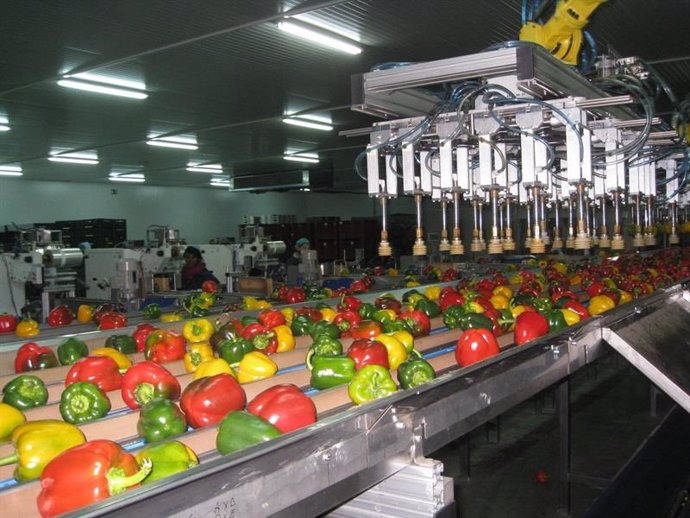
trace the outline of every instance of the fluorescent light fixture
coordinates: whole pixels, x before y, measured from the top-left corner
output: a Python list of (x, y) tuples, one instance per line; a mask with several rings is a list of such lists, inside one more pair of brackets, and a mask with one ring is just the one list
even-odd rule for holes
[(80, 152), (68, 153), (57, 151), (52, 151), (51, 156), (47, 157), (49, 161), (79, 164), (87, 164), (94, 165), (99, 163), (97, 155), (93, 153), (82, 153)]
[(212, 181), (208, 184), (213, 187), (222, 187), (228, 189), (230, 188), (230, 184), (229, 181)]
[(0, 132), (5, 132), (10, 130), (10, 126), (5, 124), (0, 124)]
[(191, 150), (196, 150), (198, 149), (196, 137), (194, 136), (177, 135), (160, 137), (156, 135), (149, 135), (146, 144), (154, 146)]
[(103, 74), (101, 74), (94, 72), (80, 72), (82, 73), (70, 74), (64, 74), (63, 77), (66, 78), (78, 79), (93, 82), (122, 87), (135, 90), (145, 90), (146, 86), (144, 82), (140, 81), (125, 79)]
[(188, 163), (186, 170), (192, 172), (197, 172), (214, 174), (223, 173), (223, 166), (220, 164), (208, 164), (192, 163)]
[(142, 91), (131, 90), (113, 87), (100, 84), (94, 83), (71, 79), (62, 79), (58, 81), (58, 85), (68, 88), (91, 92), (123, 97), (142, 100), (147, 98), (148, 94)]
[(108, 178), (109, 181), (117, 182), (138, 183), (145, 183), (145, 177), (143, 173), (113, 173), (111, 172)]
[(319, 161), (318, 155), (311, 153), (297, 153), (295, 154), (289, 154), (283, 156), (284, 160), (291, 161), (301, 162), (306, 163), (318, 163)]
[(0, 176), (13, 176), (15, 177), (23, 175), (21, 166), (4, 165), (0, 165)]
[(197, 150), (198, 146), (190, 144), (185, 144), (160, 140), (148, 140), (146, 143), (153, 146), (172, 148), (188, 150)]
[(292, 117), (308, 120), (325, 124), (330, 125), (332, 122), (332, 118), (314, 114), (301, 114), (299, 115), (289, 115)]
[(325, 124), (303, 120), (299, 118), (283, 118), (283, 123), (307, 128), (312, 129), (324, 131), (333, 131), (333, 126)]
[(292, 19), (293, 20), (284, 20), (278, 23), (278, 28), (288, 33), (321, 45), (353, 55), (361, 54), (362, 48), (346, 41), (345, 38), (334, 36), (330, 31), (326, 31), (309, 24)]

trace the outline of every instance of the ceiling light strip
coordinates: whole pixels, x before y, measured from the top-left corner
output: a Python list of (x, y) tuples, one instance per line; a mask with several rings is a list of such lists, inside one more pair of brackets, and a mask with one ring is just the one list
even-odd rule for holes
[(148, 94), (142, 91), (131, 90), (99, 84), (72, 79), (62, 79), (57, 82), (59, 86), (74, 89), (91, 92), (142, 100), (147, 98)]
[(293, 161), (307, 163), (319, 163), (319, 158), (310, 156), (298, 155), (284, 155), (283, 158), (288, 161)]
[(154, 146), (172, 148), (182, 149), (187, 150), (197, 150), (198, 146), (195, 144), (190, 144), (172, 141), (159, 139), (153, 140), (147, 140), (146, 144)]
[(48, 160), (54, 162), (59, 162), (79, 164), (88, 165), (94, 165), (99, 163), (98, 159), (93, 159), (76, 157), (66, 156), (61, 156), (52, 156), (48, 157)]
[(312, 129), (324, 131), (332, 131), (334, 128), (330, 125), (303, 120), (295, 118), (283, 118), (283, 123), (296, 126)]
[(347, 42), (344, 38), (333, 36), (326, 34), (324, 30), (309, 27), (307, 23), (297, 23), (293, 21), (284, 20), (278, 23), (278, 28), (288, 33), (326, 47), (344, 52), (352, 55), (356, 55), (362, 53), (362, 48)]

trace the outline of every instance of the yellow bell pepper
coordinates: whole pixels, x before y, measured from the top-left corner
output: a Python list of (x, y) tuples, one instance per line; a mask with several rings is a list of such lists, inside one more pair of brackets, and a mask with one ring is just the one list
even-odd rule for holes
[(410, 354), (414, 347), (414, 338), (412, 334), (408, 331), (404, 330), (400, 330), (390, 333), (386, 333), (389, 334), (401, 342), (404, 346), (408, 354)]
[(259, 300), (256, 304), (256, 309), (264, 309), (271, 308), (273, 304), (266, 300)]
[(181, 313), (177, 312), (174, 312), (170, 313), (165, 313), (161, 314), (160, 318), (160, 322), (166, 323), (182, 321), (184, 317)]
[(17, 427), (25, 422), (26, 418), (20, 410), (8, 404), (0, 402), (0, 442), (9, 439), (12, 433)]
[(2, 465), (17, 463), (14, 473), (14, 477), (21, 482), (39, 478), (45, 466), (53, 459), (66, 450), (86, 442), (85, 436), (77, 426), (57, 420), (38, 420), (22, 424), (15, 428), (11, 436), (13, 445), (16, 450), (15, 454), (2, 460)]
[(570, 326), (579, 323), (581, 319), (580, 315), (569, 309), (564, 308), (560, 309), (560, 310), (563, 315), (567, 325)]
[(425, 289), (424, 294), (427, 299), (435, 301), (439, 299), (440, 298), (441, 288), (438, 286), (430, 286)]
[(215, 330), (214, 324), (210, 320), (203, 318), (197, 318), (185, 322), (182, 333), (185, 339), (190, 343), (205, 342), (209, 341)]
[(588, 310), (591, 315), (597, 315), (609, 310), (615, 307), (615, 302), (609, 297), (605, 295), (598, 295), (591, 298), (589, 303)]
[(396, 277), (399, 275), (399, 271), (397, 269), (393, 268), (388, 268), (386, 271), (387, 276)]
[(496, 286), (493, 290), (493, 295), (501, 295), (510, 300), (513, 296), (513, 291), (510, 287), (505, 285), (500, 285), (502, 286)]
[(207, 292), (203, 292), (195, 297), (196, 305), (204, 309), (208, 309), (216, 302), (216, 297), (214, 293)]
[(81, 304), (78, 308), (77, 315), (77, 322), (84, 324), (93, 321), (94, 311), (95, 313), (95, 307), (85, 304)]
[(117, 364), (120, 370), (126, 370), (133, 365), (127, 355), (115, 349), (106, 347), (97, 348), (90, 351), (89, 354), (93, 356), (102, 356), (109, 357), (114, 360)]
[(382, 343), (386, 348), (388, 355), (389, 366), (391, 370), (397, 370), (398, 366), (407, 359), (408, 354), (404, 345), (398, 339), (391, 335), (382, 334), (376, 337), (376, 341)]
[(489, 300), (493, 307), (498, 310), (507, 309), (510, 304), (510, 299), (505, 296), (501, 294), (494, 294)]
[(244, 355), (237, 368), (237, 379), (242, 384), (273, 377), (279, 368), (274, 361), (265, 354), (259, 351), (252, 351)]
[(16, 327), (15, 332), (16, 336), (23, 338), (27, 338), (39, 335), (40, 334), (40, 330), (38, 322), (32, 319), (24, 319), (19, 322)]
[(582, 280), (580, 276), (576, 274), (577, 275), (574, 275), (569, 278), (569, 284), (572, 286), (576, 286), (581, 284), (581, 280)]
[(567, 273), (567, 265), (562, 262), (558, 261), (553, 264), (553, 267), (558, 273), (563, 274)]
[(420, 286), (420, 282), (419, 282), (416, 280), (409, 280), (405, 282), (405, 287), (415, 287)]
[(323, 292), (326, 297), (327, 298), (331, 298), (333, 295), (333, 291), (331, 288), (325, 287), (323, 288)]
[(322, 320), (324, 320), (330, 323), (332, 323), (337, 313), (335, 310), (329, 307), (330, 308), (322, 308), (319, 310), (322, 316)]
[(296, 340), (292, 332), (291, 328), (287, 325), (279, 325), (273, 328), (273, 332), (275, 333), (278, 344), (276, 352), (278, 353), (287, 352), (295, 349), (296, 344)]
[(197, 342), (188, 345), (184, 358), (184, 365), (186, 372), (195, 372), (201, 364), (214, 358), (214, 353), (211, 345), (207, 342)]
[(622, 304), (630, 302), (633, 298), (631, 294), (628, 292), (624, 290), (620, 290), (619, 293), (620, 296), (619, 305)]
[(465, 306), (468, 312), (475, 313), (484, 313), (485, 309), (482, 305), (477, 302), (473, 300), (471, 300), (467, 302)]
[(426, 298), (421, 294), (417, 293), (413, 293), (411, 294), (410, 294), (406, 302), (406, 304), (407, 304), (413, 307), (417, 304), (418, 301), (423, 300)]
[(245, 310), (249, 311), (254, 310), (258, 308), (258, 301), (259, 300), (254, 297), (246, 296), (242, 298), (242, 308)]
[(283, 315), (285, 317), (286, 323), (287, 325), (291, 325), (295, 315), (295, 312), (293, 308), (287, 307), (285, 308), (280, 309), (280, 311)]
[(216, 376), (217, 374), (226, 373), (234, 376), (234, 373), (228, 362), (223, 359), (217, 358), (213, 358), (199, 364), (193, 374), (193, 380), (197, 380), (206, 377)]
[(520, 285), (522, 282), (522, 277), (518, 272), (517, 274), (511, 275), (509, 278), (509, 283), (512, 285)]
[(526, 311), (529, 311), (527, 307), (523, 305), (519, 305), (512, 307), (510, 310), (513, 317), (513, 318), (517, 318), (518, 316)]

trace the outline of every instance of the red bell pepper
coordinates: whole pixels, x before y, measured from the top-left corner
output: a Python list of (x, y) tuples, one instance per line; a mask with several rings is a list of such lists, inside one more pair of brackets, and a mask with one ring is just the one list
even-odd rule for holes
[(500, 311), (492, 307), (487, 309), (486, 309), (483, 315), (491, 319), (493, 325), (492, 327), (492, 331), (495, 337), (499, 337), (505, 332), (505, 328), (501, 323), (502, 315)]
[(180, 405), (185, 414), (188, 424), (194, 428), (217, 425), (230, 412), (236, 410), (243, 410), (246, 403), (246, 396), (243, 388), (231, 374), (222, 373), (214, 376), (206, 377), (193, 381), (184, 390), (181, 397)]
[(407, 324), (411, 334), (415, 337), (427, 336), (430, 333), (431, 325), (429, 317), (423, 312), (418, 310), (410, 310), (400, 313), (399, 318), (405, 321)]
[(251, 323), (242, 330), (241, 337), (252, 342), (254, 348), (266, 354), (272, 354), (276, 352), (278, 347), (278, 340), (275, 332), (259, 323)]
[(530, 341), (545, 335), (549, 333), (549, 326), (548, 319), (540, 313), (534, 312), (522, 312), (516, 319), (515, 324), (514, 341), (515, 345), (522, 345)]
[(274, 308), (265, 309), (260, 312), (257, 317), (260, 324), (270, 329), (280, 325), (285, 325), (286, 322), (285, 317), (281, 311)]
[(620, 301), (620, 292), (619, 290), (606, 288), (599, 293), (601, 295), (605, 295), (612, 299), (616, 305), (618, 305)]
[(127, 326), (127, 318), (124, 314), (116, 312), (108, 312), (101, 314), (98, 320), (99, 324), (99, 329), (102, 330), (115, 329), (125, 327)]
[(269, 388), (258, 394), (246, 407), (249, 412), (268, 421), (284, 434), (312, 424), (316, 421), (316, 409), (313, 401), (300, 390), (295, 384), (281, 384)]
[(69, 449), (49, 462), (44, 469), (41, 476), (41, 491), (37, 499), (38, 509), (43, 518), (60, 515), (95, 503), (136, 486), (151, 472), (152, 464), (148, 459), (139, 466), (134, 456), (128, 453), (118, 444), (109, 440), (94, 440)]
[(65, 305), (61, 305), (54, 308), (50, 311), (48, 315), (47, 320), (48, 325), (52, 327), (56, 327), (68, 325), (73, 321), (74, 315), (70, 307)]
[(357, 312), (363, 303), (359, 298), (350, 295), (346, 295), (341, 297), (339, 302), (337, 305), (337, 311), (346, 311), (348, 310), (352, 311)]
[(445, 287), (441, 292), (439, 299), (439, 304), (441, 311), (445, 311), (449, 307), (453, 305), (458, 305), (463, 306), (466, 301), (464, 297), (459, 293), (455, 290), (449, 287)]
[(349, 286), (348, 290), (350, 294), (359, 293), (363, 293), (369, 290), (366, 284), (363, 280), (357, 280), (353, 282)]
[(559, 300), (563, 299), (567, 299), (571, 300), (578, 301), (578, 297), (572, 291), (562, 288), (554, 290), (551, 296), (551, 300), (553, 304), (557, 304)]
[(574, 300), (567, 300), (563, 303), (562, 307), (570, 310), (574, 312), (579, 315), (581, 320), (591, 317), (590, 316), (588, 309), (583, 305), (579, 302)]
[(401, 311), (402, 303), (398, 300), (391, 296), (382, 296), (375, 299), (374, 304), (378, 309), (391, 309), (397, 313)]
[(152, 399), (157, 398), (169, 399), (174, 401), (180, 397), (181, 389), (179, 381), (173, 374), (160, 364), (150, 361), (143, 361), (135, 364), (127, 370), (122, 379), (121, 394), (124, 402), (130, 409), (137, 409)]
[(358, 370), (367, 365), (373, 364), (382, 366), (387, 369), (389, 369), (388, 353), (386, 347), (380, 342), (374, 340), (362, 339), (355, 339), (347, 350), (347, 355), (355, 361), (355, 367)]
[(184, 337), (175, 331), (171, 331), (159, 329), (150, 333), (146, 340), (145, 347), (145, 359), (160, 363), (165, 363), (184, 359), (184, 356), (186, 352), (185, 341)]
[(462, 333), (457, 342), (455, 350), (455, 359), (459, 366), (464, 367), (483, 360), (489, 357), (499, 354), (500, 350), (496, 339), (490, 330), (479, 328), (474, 329), (468, 329)]
[(15, 358), (15, 373), (19, 373), (48, 368), (55, 367), (59, 365), (55, 352), (50, 347), (40, 346), (33, 342), (29, 342), (22, 345), (17, 351)]
[(443, 273), (440, 280), (443, 282), (448, 282), (459, 279), (459, 271), (453, 268), (447, 268)]
[(289, 304), (294, 304), (306, 301), (306, 293), (302, 288), (294, 287), (288, 290), (285, 296), (285, 301)]
[(215, 281), (211, 280), (207, 280), (202, 283), (201, 289), (203, 292), (210, 293), (214, 293), (218, 292), (218, 285)]
[(362, 319), (358, 312), (351, 310), (347, 310), (338, 312), (335, 316), (333, 322), (339, 329), (341, 338), (351, 336), (351, 331), (358, 326), (362, 321)]
[(18, 323), (18, 320), (16, 316), (6, 313), (2, 313), (4, 314), (0, 314), (0, 334), (5, 333), (9, 333), (14, 332)]
[(119, 367), (115, 360), (106, 356), (89, 356), (79, 360), (73, 364), (66, 376), (65, 383), (65, 387), (77, 382), (89, 382), (94, 384), (99, 387), (102, 391), (106, 392), (119, 389), (122, 383), (122, 376), (119, 371)]
[(135, 330), (132, 334), (132, 338), (135, 340), (137, 348), (137, 352), (144, 352), (146, 347), (146, 340), (151, 333), (159, 328), (151, 324), (147, 323), (142, 323), (137, 326)]
[(596, 281), (590, 284), (584, 289), (590, 298), (602, 293), (606, 287), (603, 283)]
[(358, 325), (350, 329), (350, 335), (355, 339), (359, 339), (370, 340), (374, 339), (383, 332), (382, 325), (378, 322), (370, 320), (362, 320)]
[(311, 321), (316, 322), (322, 320), (322, 315), (320, 311), (316, 308), (307, 306), (303, 306), (295, 310), (295, 316), (303, 315), (308, 317)]

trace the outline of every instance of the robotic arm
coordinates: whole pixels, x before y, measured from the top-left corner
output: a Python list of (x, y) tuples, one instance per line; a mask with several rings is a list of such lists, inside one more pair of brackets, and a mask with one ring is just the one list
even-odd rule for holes
[(591, 15), (605, 0), (558, 0), (553, 16), (547, 21), (543, 25), (533, 21), (529, 21), (520, 29), (520, 40), (535, 43), (545, 48), (556, 57), (569, 64), (576, 65), (583, 40), (583, 29), (587, 24)]

